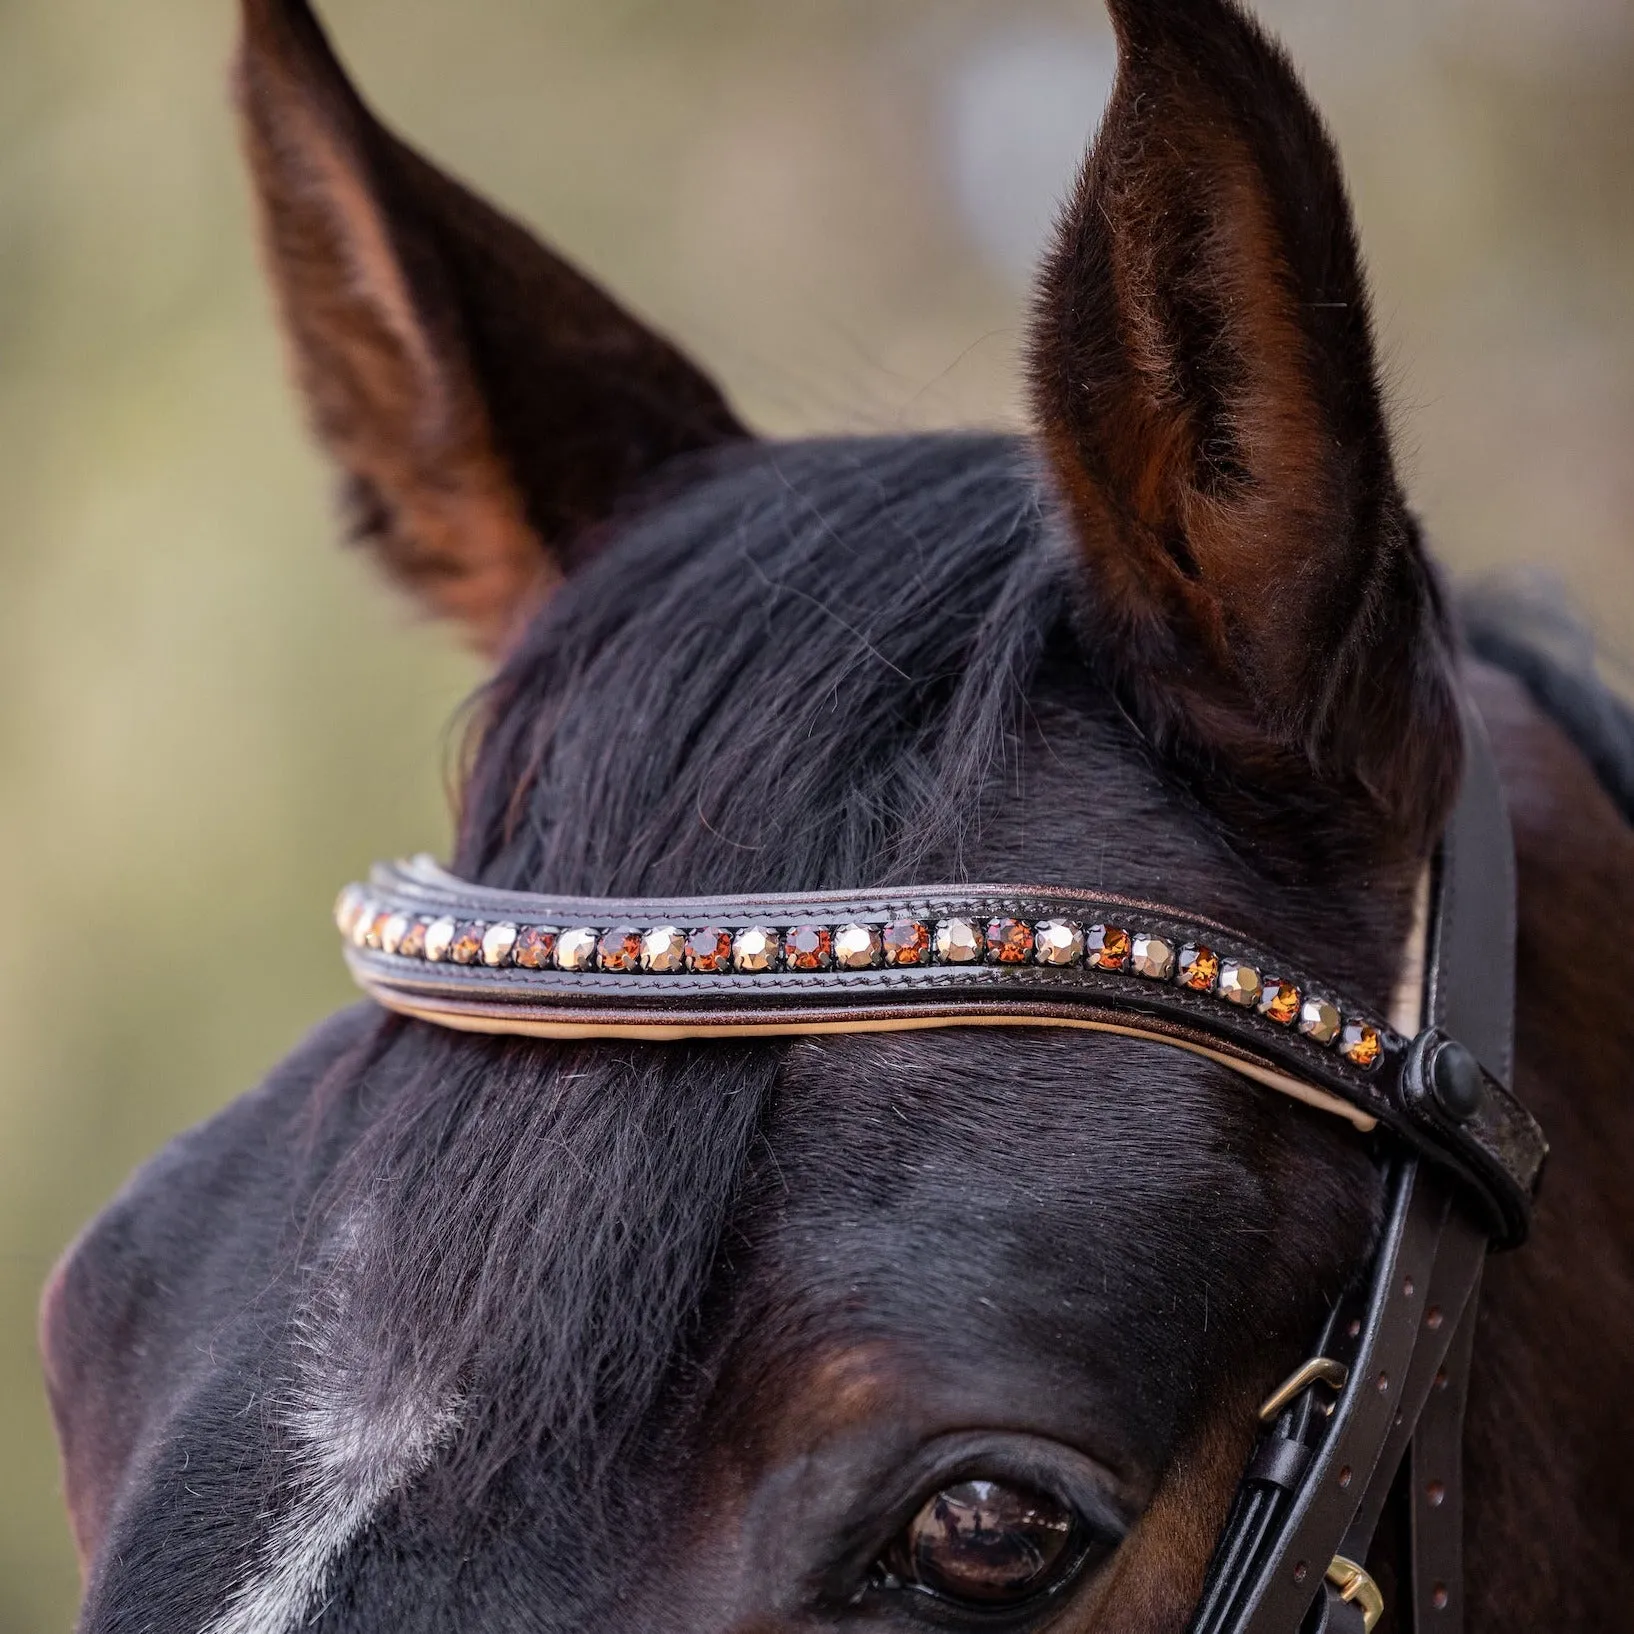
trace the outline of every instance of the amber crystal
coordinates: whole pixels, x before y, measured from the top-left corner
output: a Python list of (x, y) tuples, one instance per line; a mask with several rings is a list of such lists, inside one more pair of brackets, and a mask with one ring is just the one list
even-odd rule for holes
[(1178, 968), (1174, 979), (1178, 985), (1197, 991), (1212, 991), (1218, 978), (1220, 961), (1216, 953), (1205, 945), (1188, 943), (1181, 948), (1178, 958)]
[(1253, 967), (1236, 962), (1227, 962), (1221, 966), (1218, 978), (1218, 991), (1221, 996), (1234, 1004), (1244, 1008), (1252, 1007), (1258, 1002), (1262, 989), (1261, 977)]
[(642, 969), (651, 973), (668, 974), (681, 972), (685, 967), (686, 937), (679, 928), (670, 924), (647, 930), (641, 939), (640, 961)]
[(554, 927), (524, 925), (519, 929), (512, 952), (512, 962), (520, 968), (537, 970), (547, 968), (552, 965), (558, 932)]
[(517, 925), (507, 922), (502, 922), (490, 926), (483, 937), (481, 953), (484, 965), (497, 968), (508, 962), (518, 936)]
[(890, 966), (917, 966), (928, 962), (930, 949), (930, 931), (926, 924), (912, 920), (897, 920), (886, 925), (882, 933), (882, 944), (885, 963)]
[(578, 972), (592, 969), (600, 937), (592, 927), (577, 927), (561, 931), (557, 939), (555, 957), (557, 967), (563, 971)]
[(633, 972), (641, 969), (641, 930), (636, 926), (622, 925), (609, 930), (600, 937), (598, 944), (598, 964), (603, 971), (618, 972)]
[(688, 970), (703, 973), (720, 973), (731, 969), (732, 937), (728, 931), (715, 927), (705, 927), (694, 931), (688, 937), (686, 947), (686, 961)]
[(1138, 975), (1156, 980), (1168, 980), (1175, 971), (1175, 954), (1171, 944), (1156, 936), (1140, 934), (1133, 938), (1131, 949), (1131, 967)]
[(1046, 920), (1037, 924), (1034, 930), (1034, 951), (1038, 962), (1043, 965), (1068, 966), (1078, 964), (1083, 957), (1084, 943), (1082, 929), (1075, 923), (1059, 920)]
[(449, 948), (448, 961), (462, 965), (473, 965), (481, 962), (483, 941), (488, 927), (483, 922), (461, 922), (457, 928), (456, 935)]
[(1257, 1007), (1259, 1012), (1278, 1024), (1288, 1026), (1299, 1016), (1302, 994), (1296, 986), (1278, 978), (1269, 978), (1262, 985)]
[(732, 942), (733, 967), (740, 973), (758, 974), (772, 970), (776, 965), (779, 952), (779, 933), (775, 928), (764, 926), (752, 926), (738, 932)]
[(1316, 996), (1306, 997), (1301, 1006), (1298, 1031), (1322, 1046), (1331, 1045), (1339, 1035), (1341, 1027), (1341, 1018), (1338, 1010), (1331, 1002)]
[(979, 961), (982, 955), (983, 942), (981, 929), (974, 921), (958, 918), (939, 922), (935, 935), (935, 949), (937, 958), (945, 964), (963, 964)]
[(827, 969), (831, 961), (833, 938), (830, 929), (822, 926), (805, 925), (793, 927), (786, 931), (784, 938), (785, 962), (790, 969), (809, 971)]
[(876, 927), (849, 923), (835, 931), (833, 942), (834, 961), (839, 968), (857, 970), (872, 968), (879, 962), (881, 951), (880, 931)]
[(990, 920), (985, 929), (988, 962), (1002, 964), (1024, 964), (1031, 958), (1033, 942), (1032, 928), (1024, 921), (1003, 917)]
[(1370, 1024), (1352, 1019), (1345, 1022), (1338, 1043), (1339, 1052), (1355, 1066), (1365, 1069), (1373, 1068), (1383, 1056), (1383, 1046), (1379, 1030)]
[(1130, 962), (1131, 939), (1127, 931), (1119, 927), (1097, 924), (1089, 927), (1085, 934), (1085, 960), (1090, 967), (1108, 970), (1124, 970)]
[(421, 959), (425, 957), (426, 935), (428, 928), (428, 922), (422, 919), (412, 921), (403, 935), (396, 951), (399, 957), (407, 959)]
[(437, 963), (446, 961), (458, 930), (455, 920), (443, 916), (426, 927), (424, 938), (424, 957), (428, 962)]

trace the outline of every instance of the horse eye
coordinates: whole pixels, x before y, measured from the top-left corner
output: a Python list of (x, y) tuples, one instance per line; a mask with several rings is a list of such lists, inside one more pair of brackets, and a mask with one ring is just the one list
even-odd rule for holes
[(1011, 1608), (1060, 1586), (1085, 1556), (1084, 1528), (1077, 1515), (1062, 1503), (1036, 1490), (985, 1480), (968, 1480), (936, 1492), (895, 1541), (880, 1563), (896, 1585), (918, 1589), (959, 1605), (988, 1610)]

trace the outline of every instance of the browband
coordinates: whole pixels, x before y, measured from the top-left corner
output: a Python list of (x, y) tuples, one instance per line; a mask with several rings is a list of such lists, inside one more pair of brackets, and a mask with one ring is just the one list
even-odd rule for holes
[(1082, 1028), (1161, 1042), (1210, 1058), (1268, 1087), (1345, 1118), (1365, 1133), (1382, 1124), (1473, 1187), (1498, 1241), (1521, 1241), (1546, 1146), (1538, 1126), (1495, 1077), (1435, 1027), (1410, 1039), (1306, 972), (1225, 926), (1160, 905), (1104, 894), (1009, 886), (914, 887), (868, 895), (848, 892), (661, 900), (552, 897), (467, 884), (424, 857), (376, 867), (367, 887), (348, 887), (336, 908), (352, 973), (364, 990), (389, 1009), (458, 1030), (564, 1039), (777, 1036), (981, 1025)]

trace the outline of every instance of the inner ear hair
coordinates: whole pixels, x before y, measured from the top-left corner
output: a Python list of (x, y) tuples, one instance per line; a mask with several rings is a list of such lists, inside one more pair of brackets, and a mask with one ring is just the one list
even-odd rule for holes
[(717, 388), (675, 349), (511, 220), (419, 156), (383, 126), (352, 88), (305, 0), (243, 0), (243, 34), (235, 81), (268, 268), (313, 426), (345, 475), (353, 535), (431, 612), (454, 620), (478, 647), (497, 652), (631, 492), (668, 461), (747, 436)]
[(1389, 845), (1417, 849), (1438, 829), (1457, 783), (1460, 740), (1450, 672), (1450, 637), (1435, 579), (1395, 474), (1362, 266), (1336, 153), (1285, 54), (1230, 0), (1110, 0), (1121, 59), (1112, 99), (1040, 275), (1030, 351), (1035, 416), (1068, 522), (1086, 560), (1085, 597), (1093, 641), (1147, 731), (1198, 761), (1232, 764), (1244, 778), (1313, 778), (1373, 812)]

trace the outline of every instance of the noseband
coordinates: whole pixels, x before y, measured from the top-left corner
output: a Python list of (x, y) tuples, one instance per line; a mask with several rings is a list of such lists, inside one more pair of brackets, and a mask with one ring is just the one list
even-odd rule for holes
[(1261, 1408), (1263, 1427), (1214, 1557), (1190, 1634), (1354, 1634), (1377, 1623), (1384, 1601), (1362, 1565), (1403, 1460), (1411, 1490), (1411, 1567), (1395, 1626), (1452, 1633), (1463, 1626), (1461, 1441), (1478, 1284), (1487, 1249), (1523, 1242), (1547, 1147), (1540, 1128), (1511, 1094), (1515, 940), (1514, 853), (1507, 812), (1483, 729), (1467, 706), (1462, 791), (1436, 857), (1402, 996), (1389, 1018), (1349, 1002), (1315, 974), (1221, 925), (1159, 904), (1052, 888), (967, 886), (678, 900), (563, 898), (493, 890), (459, 881), (425, 858), (383, 867), (343, 893), (336, 912), (354, 978), (386, 1008), (461, 1031), (568, 1039), (781, 1036), (974, 1026), (1073, 1027), (1162, 1042), (1211, 1059), (1265, 1086), (1340, 1117), (1376, 1141), (1387, 1167), (1387, 1217), (1371, 1266), (1332, 1313), (1313, 1356)]

